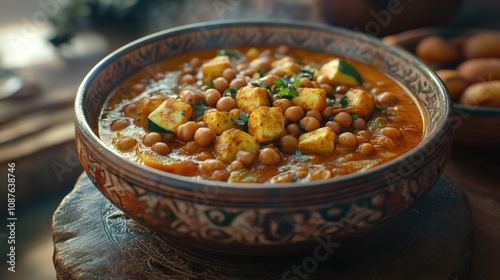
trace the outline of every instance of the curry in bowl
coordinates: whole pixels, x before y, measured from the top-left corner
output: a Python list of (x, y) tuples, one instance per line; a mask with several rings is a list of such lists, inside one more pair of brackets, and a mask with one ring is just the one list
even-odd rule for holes
[(103, 142), (129, 159), (163, 171), (197, 178), (236, 183), (277, 183), (306, 182), (331, 178), (366, 170), (392, 160), (417, 146), (423, 138), (423, 122), (420, 111), (408, 89), (367, 64), (335, 55), (285, 46), (275, 47), (262, 47), (258, 46), (204, 51), (182, 54), (147, 67), (126, 80), (114, 90), (103, 109), (99, 124), (99, 135)]

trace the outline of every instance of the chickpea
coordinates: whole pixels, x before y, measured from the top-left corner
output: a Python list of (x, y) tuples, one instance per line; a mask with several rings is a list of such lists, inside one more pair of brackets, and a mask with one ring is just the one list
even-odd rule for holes
[(291, 122), (296, 122), (300, 120), (303, 116), (304, 114), (304, 110), (299, 106), (291, 106), (285, 110), (284, 115), (288, 121), (289, 120)]
[(249, 65), (253, 70), (259, 70), (264, 72), (268, 72), (271, 68), (271, 64), (268, 58), (262, 57), (261, 57), (253, 60)]
[(282, 45), (277, 48), (277, 52), (281, 54), (285, 54), (284, 55), (289, 53), (290, 51), (290, 47), (285, 45)]
[(273, 68), (275, 69), (271, 70), (272, 74), (279, 76), (277, 77), (282, 77), (286, 75), (285, 71), (283, 69), (279, 68)]
[(254, 69), (248, 68), (250, 69), (246, 69), (240, 72), (241, 75), (248, 77), (253, 77), (256, 72), (256, 70)]
[(387, 106), (391, 106), (395, 104), (397, 101), (397, 97), (392, 93), (387, 91), (380, 94), (376, 97), (379, 102), (383, 105)]
[(326, 76), (322, 75), (319, 75), (316, 80), (317, 83), (321, 85), (322, 84), (331, 84), (331, 83), (330, 79)]
[(323, 118), (327, 119), (333, 116), (333, 107), (331, 106), (327, 106), (326, 108), (322, 110), (321, 114)]
[(244, 166), (251, 166), (255, 158), (255, 155), (250, 152), (241, 150), (239, 151), (238, 151), (236, 155), (236, 159), (243, 163)]
[(201, 59), (197, 57), (193, 57), (190, 61), (191, 66), (192, 66), (196, 68), (200, 67), (202, 64), (202, 63)]
[(286, 136), (282, 136), (279, 141), (279, 144), (282, 150), (289, 152), (294, 152), (298, 147), (298, 142), (297, 138), (291, 135), (284, 135)]
[[(207, 127), (207, 124), (202, 120), (199, 121), (197, 121), (198, 128), (199, 127)], [(202, 118), (200, 119), (203, 119), (203, 116), (199, 116)]]
[(329, 170), (324, 169), (322, 170), (316, 170), (312, 172), (310, 176), (312, 181), (318, 180), (322, 180), (327, 179), (332, 177), (332, 172)]
[(243, 77), (237, 77), (230, 82), (229, 87), (237, 90), (241, 88), (242, 87), (246, 86), (248, 84), (247, 80)]
[(318, 82), (314, 81), (311, 82), (313, 88), (319, 88), (320, 86), (320, 84)]
[(333, 120), (340, 124), (342, 127), (343, 128), (348, 128), (351, 126), (352, 122), (352, 118), (350, 114), (345, 112), (340, 112), (335, 116)]
[(354, 147), (358, 144), (356, 136), (353, 133), (349, 132), (345, 132), (341, 134), (340, 134), (338, 138), (338, 143), (343, 146), (348, 147)]
[(127, 136), (123, 136), (117, 141), (116, 146), (119, 150), (124, 151), (128, 151), (134, 148), (137, 143), (137, 142), (134, 138)]
[(221, 111), (225, 111), (228, 112), (237, 107), (237, 104), (235, 99), (234, 99), (230, 96), (225, 96), (221, 98), (220, 98), (216, 104), (216, 106), (217, 110)]
[(316, 129), (320, 128), (321, 124), (316, 118), (307, 116), (300, 120), (300, 123), (302, 127), (305, 131), (312, 131)]
[(206, 147), (213, 143), (214, 142), (216, 138), (216, 134), (212, 129), (204, 127), (197, 129), (194, 134), (194, 141), (198, 146), (202, 147)]
[(265, 165), (274, 165), (278, 164), (281, 160), (280, 154), (273, 148), (263, 148), (259, 153), (259, 161)]
[(211, 180), (218, 181), (226, 181), (229, 179), (230, 175), (230, 173), (226, 170), (220, 169), (222, 170), (215, 170), (212, 174), (210, 178)]
[(369, 140), (372, 136), (372, 135), (369, 131), (363, 130), (361, 130), (357, 132), (357, 136), (358, 135), (365, 138)]
[(322, 121), (322, 114), (318, 111), (320, 110), (314, 109), (309, 110), (306, 114), (306, 116), (314, 117), (315, 118), (320, 122)]
[(328, 94), (334, 94), (334, 90), (333, 89), (330, 85), (325, 83), (322, 83), (318, 86), (321, 88)]
[(402, 135), (401, 131), (393, 127), (383, 127), (381, 131), (383, 135), (388, 137), (392, 139), (399, 139), (403, 136)]
[[(187, 74), (191, 75), (194, 79), (195, 78), (194, 75), (195, 75), (197, 71), (196, 68), (193, 67), (189, 65), (187, 65), (182, 69), (182, 73), (187, 75)], [(186, 81), (185, 83), (187, 83)]]
[(239, 63), (241, 64), (237, 64), (236, 69), (237, 72), (240, 72), (244, 70), (248, 69), (249, 66), (248, 63)]
[(154, 144), (163, 140), (163, 138), (161, 134), (157, 132), (151, 132), (149, 133), (148, 133), (144, 136), (142, 141), (145, 146), (150, 147)]
[(299, 79), (301, 83), (301, 86), (304, 87), (309, 88), (313, 87), (312, 83), (311, 82), (308, 78), (303, 77)]
[(133, 91), (140, 92), (144, 92), (142, 91), (146, 90), (146, 85), (143, 83), (138, 83), (133, 86)]
[(165, 133), (167, 134), (163, 134), (163, 141), (166, 142), (171, 142), (177, 140), (177, 137), (172, 133)]
[(196, 77), (191, 74), (188, 74), (184, 75), (181, 79), (180, 84), (192, 84), (196, 83), (197, 80)]
[(274, 85), (275, 81), (279, 79), (280, 78), (276, 75), (274, 74), (271, 74), (267, 75), (260, 79), (268, 86), (271, 87)]
[(230, 166), (230, 170), (232, 171), (236, 171), (244, 168), (245, 167), (242, 162), (238, 160), (235, 160), (231, 162)]
[(344, 95), (343, 94), (347, 93), (347, 91), (351, 88), (348, 86), (344, 85), (340, 85), (335, 88), (335, 92), (336, 94), (340, 94)]
[(201, 151), (201, 147), (197, 145), (194, 141), (188, 141), (182, 148), (186, 153), (191, 154), (195, 154), (200, 152)]
[(203, 161), (200, 166), (201, 171), (207, 174), (213, 173), (214, 171), (218, 170), (222, 170), (226, 168), (226, 166), (221, 160), (215, 159), (207, 159)]
[(177, 130), (177, 136), (179, 140), (186, 142), (193, 140), (193, 139), (195, 132), (198, 128), (198, 127), (197, 123), (193, 121), (189, 121), (179, 126)]
[(220, 92), (224, 92), (229, 86), (229, 82), (223, 77), (219, 77), (215, 79), (214, 78), (213, 82), (215, 89), (216, 89)]
[(366, 128), (366, 121), (362, 118), (358, 117), (357, 119), (353, 121), (353, 127), (356, 129), (362, 129)]
[(126, 117), (135, 117), (137, 108), (137, 106), (134, 102), (133, 104), (126, 105), (123, 109), (123, 113), (124, 113)]
[(203, 151), (201, 152), (196, 155), (196, 159), (202, 161), (209, 159), (214, 159), (214, 157), (213, 153), (212, 153), (208, 151)]
[(366, 157), (367, 157), (371, 155), (375, 152), (375, 150), (372, 144), (368, 143), (363, 143), (359, 145), (358, 152), (362, 155)]
[(207, 89), (204, 94), (205, 101), (208, 106), (214, 107), (217, 102), (222, 96), (220, 92), (216, 89), (210, 88), (212, 89)]
[(236, 78), (237, 72), (232, 68), (227, 68), (223, 71), (222, 75), (226, 80), (230, 82), (231, 81)]
[(342, 128), (340, 124), (338, 122), (334, 121), (329, 121), (324, 125), (327, 127), (333, 128), (331, 129), (337, 134), (339, 134), (340, 133)]
[(180, 97), (182, 102), (193, 105), (199, 103), (199, 96), (192, 91), (187, 89), (183, 89), (179, 94)]
[(273, 104), (275, 107), (279, 107), (282, 109), (282, 113), (283, 112), (287, 111), (285, 110), (292, 106), (292, 102), (290, 100), (283, 98), (282, 98), (274, 101)]
[(120, 131), (124, 129), (128, 126), (130, 125), (130, 121), (127, 119), (116, 119), (118, 120), (114, 120), (110, 125), (111, 130), (116, 131)]
[(151, 149), (155, 152), (161, 155), (166, 155), (170, 153), (171, 151), (171, 149), (169, 145), (163, 142), (157, 142), (151, 146)]
[(358, 144), (364, 143), (368, 143), (369, 141), (369, 140), (361, 136), (357, 135), (356, 138), (358, 142)]
[(288, 125), (287, 125), (286, 129), (288, 134), (292, 135), (296, 137), (300, 136), (301, 135), (301, 131), (299, 125), (296, 123), (292, 123)]

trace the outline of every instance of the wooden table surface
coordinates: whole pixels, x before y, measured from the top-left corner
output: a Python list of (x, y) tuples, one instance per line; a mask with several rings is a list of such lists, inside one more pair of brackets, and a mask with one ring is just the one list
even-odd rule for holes
[[(83, 33), (76, 37), (72, 47), (68, 48), (70, 55), (61, 56), (53, 51), (47, 51), (50, 47), (36, 41), (44, 41), (48, 33), (48, 26), (39, 26), (40, 35), (30, 38), (33, 47), (30, 52), (38, 52), (43, 59), (35, 59), (24, 49), (20, 52), (3, 52), (2, 62), (15, 61), (7, 66), (19, 72), (25, 80), (36, 84), (32, 92), (37, 95), (37, 99), (21, 99), (14, 102), (0, 101), (0, 164), (4, 166), (5, 162), (14, 161), (18, 164), (19, 184), (19, 204), (42, 193), (49, 193), (65, 188), (69, 190), (83, 170), (74, 157), (73, 123), (72, 114), (74, 97), (79, 84), (91, 67), (113, 49), (135, 38), (126, 37), (109, 39), (101, 34)], [(453, 148), (445, 173), (455, 183), (465, 191), (472, 211), (474, 228), (474, 239), (473, 260), (471, 273), (472, 279), (500, 279), (500, 142), (497, 151), (484, 151), (457, 147)], [(21, 34), (25, 27), (22, 17), (30, 19), (39, 10), (38, 1), (21, 0), (2, 3), (1, 12), (9, 11), (0, 18), (0, 35)], [(476, 1), (468, 0), (464, 10), (480, 9), (481, 5)], [(14, 107), (12, 103), (16, 106), (31, 109), (16, 113), (4, 114)], [(57, 176), (54, 165), (67, 168), (61, 176)], [(494, 26), (500, 26), (500, 17), (496, 18)], [(494, 5), (496, 0), (481, 0)], [(223, 16), (231, 17), (231, 10)], [(50, 259), (50, 251), (46, 257)], [(2, 168), (0, 176), (4, 174)]]
[(454, 146), (445, 170), (445, 174), (458, 186), (466, 193), (471, 209), (472, 213), (474, 233), (473, 242), (473, 254), (471, 274), (471, 279), (500, 279), (500, 150), (493, 151), (487, 150), (468, 149)]

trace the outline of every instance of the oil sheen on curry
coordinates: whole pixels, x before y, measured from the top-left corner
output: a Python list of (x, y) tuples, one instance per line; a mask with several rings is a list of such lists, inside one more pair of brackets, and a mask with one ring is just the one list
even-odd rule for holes
[(124, 157), (162, 171), (196, 178), (237, 183), (269, 183), (306, 182), (336, 177), (366, 170), (396, 158), (419, 144), (423, 134), (423, 121), (418, 107), (404, 88), (390, 78), (367, 65), (330, 54), (280, 46), (271, 48), (259, 47), (213, 50), (180, 55), (144, 69), (117, 87), (103, 110), (99, 125), (100, 138)]

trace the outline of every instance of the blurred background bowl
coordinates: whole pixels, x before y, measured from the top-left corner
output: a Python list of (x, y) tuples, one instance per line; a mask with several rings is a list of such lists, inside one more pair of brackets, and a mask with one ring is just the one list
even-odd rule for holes
[[(171, 29), (139, 39), (112, 53), (91, 70), (81, 85), (76, 97), (76, 142), (81, 162), (88, 176), (105, 197), (136, 221), (180, 244), (218, 252), (251, 255), (295, 253), (310, 249), (317, 245), (315, 237), (340, 240), (369, 232), (381, 226), (410, 207), (420, 198), (426, 194), (442, 173), (451, 148), (452, 120), (451, 102), (443, 84), (429, 68), (409, 54), (364, 34), (326, 26), (294, 22), (258, 22), (230, 21), (221, 23), (204, 23)], [(193, 179), (159, 171), (126, 159), (102, 142), (97, 135), (98, 122), (102, 108), (115, 87), (138, 70), (151, 64), (185, 52), (253, 45), (277, 46), (284, 45), (337, 54), (368, 64), (395, 79), (410, 90), (421, 108), (424, 124), (424, 139), (419, 146), (400, 157), (370, 170), (327, 180), (304, 183), (268, 184), (232, 184)]]
[[(481, 149), (500, 149), (500, 108), (490, 108), (474, 106), (468, 106), (455, 103), (453, 105), (455, 115), (454, 132), (453, 142), (458, 145), (466, 147)], [(463, 42), (467, 37), (481, 32), (494, 31), (498, 32), (498, 30), (493, 30), (470, 28), (434, 27), (436, 28), (423, 28), (415, 29), (384, 37), (383, 40), (387, 44), (400, 47), (414, 54), (418, 43), (423, 39), (430, 36), (437, 35), (446, 39), (457, 38), (458, 43)]]

